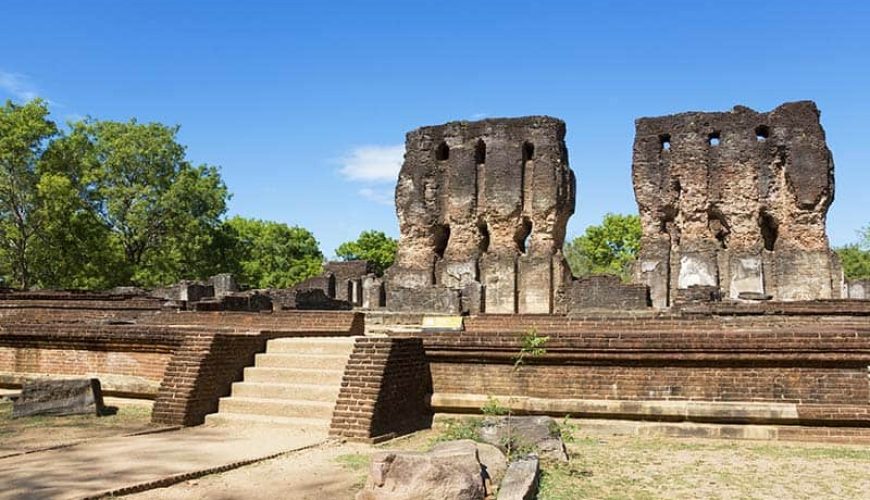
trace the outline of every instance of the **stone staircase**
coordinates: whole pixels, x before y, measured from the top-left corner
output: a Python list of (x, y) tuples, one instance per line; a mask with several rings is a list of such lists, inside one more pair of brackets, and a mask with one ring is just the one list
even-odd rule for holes
[(231, 396), (220, 399), (219, 412), (206, 416), (206, 424), (257, 424), (284, 425), (308, 432), (328, 433), (331, 420), (346, 364), (353, 349), (355, 337), (294, 337), (268, 340), (265, 353), (257, 354), (254, 366), (245, 368), (243, 382), (233, 383)]

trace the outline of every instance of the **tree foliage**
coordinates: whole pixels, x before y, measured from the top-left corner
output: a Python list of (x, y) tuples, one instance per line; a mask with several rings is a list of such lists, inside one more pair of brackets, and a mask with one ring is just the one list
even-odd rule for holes
[(228, 220), (229, 239), (233, 241), (235, 246), (232, 259), (238, 262), (238, 273), (242, 281), (254, 287), (261, 288), (273, 287), (280, 288), (288, 287), (321, 272), (323, 257), (318, 244), (312, 233), (303, 228), (276, 222), (253, 219), (236, 216)]
[(836, 251), (841, 261), (844, 274), (847, 279), (857, 279), (870, 278), (870, 225), (869, 225), (859, 232), (859, 240), (857, 243), (838, 248)]
[(58, 132), (55, 124), (48, 119), (49, 112), (45, 102), (37, 99), (24, 105), (17, 105), (8, 100), (0, 110), (0, 243), (4, 272), (11, 276), (13, 282), (25, 288), (32, 284), (33, 240), (43, 223), (42, 213), (40, 209), (38, 164), (49, 140)]
[(131, 284), (149, 286), (169, 284), (182, 279), (201, 279), (218, 272), (236, 272), (256, 286), (288, 286), (320, 271), (322, 257), (315, 239), (307, 230), (282, 224), (238, 218), (224, 221), (229, 193), (216, 167), (189, 163), (184, 146), (177, 141), (178, 127), (152, 123), (103, 121), (88, 119), (72, 123), (61, 133), (51, 120), (44, 101), (36, 100), (22, 106), (7, 102), (0, 110), (0, 275), (5, 283), (24, 288), (102, 288)]
[(342, 243), (336, 250), (336, 255), (343, 260), (368, 260), (372, 266), (374, 271), (378, 276), (382, 276), (384, 271), (393, 264), (397, 250), (397, 241), (380, 231), (368, 230), (370, 231), (363, 231), (355, 241), (350, 241)]
[(625, 215), (608, 213), (604, 217), (601, 224), (588, 227), (583, 235), (566, 243), (564, 250), (565, 256), (575, 276), (604, 273), (617, 275), (625, 280), (629, 278), (631, 271), (631, 267), (639, 250), (642, 231), (639, 217), (635, 215)]

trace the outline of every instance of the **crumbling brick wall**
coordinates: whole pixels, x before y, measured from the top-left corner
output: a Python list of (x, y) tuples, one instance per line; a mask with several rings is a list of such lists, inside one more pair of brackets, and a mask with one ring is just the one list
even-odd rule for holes
[(405, 159), (396, 188), (396, 202), (401, 234), (396, 262), (386, 273), (387, 309), (408, 311), (417, 310), (452, 313), (469, 312), (549, 313), (553, 311), (556, 291), (571, 276), (561, 252), (568, 218), (574, 211), (575, 179), (568, 165), (564, 121), (541, 116), (510, 119), (492, 119), (474, 122), (453, 122), (439, 126), (422, 127), (407, 134)]
[[(867, 320), (870, 309), (854, 309), (856, 315), (838, 314), (838, 303), (829, 302), (825, 306), (807, 309), (808, 315), (771, 315), (760, 309), (747, 316), (662, 316), (579, 318), (551, 316), (487, 315), (468, 319), (465, 332), (428, 334), (423, 340), (432, 375), (434, 411), (477, 412), (490, 395), (505, 403), (513, 397), (519, 405), (528, 399), (538, 399), (527, 408), (560, 416), (576, 412), (599, 418), (693, 419), (744, 423), (752, 420), (752, 405), (766, 404), (775, 409), (784, 405), (793, 411), (767, 417), (788, 424), (870, 426), (870, 324)], [(513, 365), (525, 334), (532, 330), (548, 338), (543, 356), (526, 358), (520, 370)], [(681, 411), (666, 416), (644, 408), (666, 407), (668, 402)]]
[(427, 402), (432, 390), (429, 369), (421, 340), (414, 338), (358, 338), (355, 343), (354, 350), (346, 367), (330, 430), (331, 435), (363, 441), (378, 441), (427, 428), (431, 425), (432, 414)]
[(817, 107), (810, 100), (785, 104), (765, 114), (740, 106), (723, 113), (689, 113), (637, 120), (632, 169), (634, 188), (644, 232), (637, 268), (637, 279), (650, 286), (653, 305), (660, 308), (672, 305), (678, 290), (696, 286), (716, 286), (723, 297), (736, 299), (744, 292), (769, 295), (776, 300), (799, 300), (839, 297), (842, 286), (824, 229), (827, 212), (834, 195), (832, 155), (826, 145)]
[(244, 367), (253, 365), (255, 353), (265, 352), (266, 336), (259, 334), (247, 335), (232, 333), (197, 332), (186, 335), (167, 366), (152, 412), (152, 423), (189, 426), (202, 424), (207, 414), (217, 412), (220, 398), (229, 395), (232, 383), (241, 380)]
[(59, 324), (4, 324), (0, 337), (0, 385), (19, 387), (26, 380), (49, 376), (88, 376), (100, 378), (106, 394), (151, 398), (155, 396), (170, 358), (181, 340), (173, 330), (160, 327), (109, 326), (79, 323)]

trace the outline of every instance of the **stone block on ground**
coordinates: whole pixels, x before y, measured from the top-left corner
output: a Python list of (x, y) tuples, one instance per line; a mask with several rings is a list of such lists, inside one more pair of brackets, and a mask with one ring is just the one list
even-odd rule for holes
[(500, 485), (497, 498), (499, 500), (532, 500), (536, 498), (539, 484), (540, 467), (538, 457), (534, 456), (529, 456), (512, 462), (508, 468), (503, 480)]
[(558, 424), (552, 417), (544, 416), (511, 416), (486, 419), (481, 427), (479, 434), (482, 441), (498, 446), (501, 450), (506, 450), (506, 443), (510, 441), (514, 450), (526, 450), (537, 453), (542, 458), (564, 461), (568, 461), (568, 454), (560, 433)]
[(104, 406), (99, 379), (93, 379), (71, 379), (63, 380), (37, 379), (24, 384), (19, 398), (14, 402), (12, 414), (13, 418), (41, 415), (61, 416), (66, 415), (86, 414), (103, 415), (109, 410)]
[(479, 461), (483, 468), (482, 472), (488, 495), (495, 490), (495, 486), (499, 484), (502, 480), (508, 467), (507, 459), (504, 453), (497, 447), (487, 443), (477, 442), (470, 440), (457, 440), (437, 444), (433, 449), (433, 451), (443, 452), (458, 447), (465, 447), (469, 443), (473, 444), (477, 449)]
[(363, 490), (356, 495), (356, 500), (398, 500), (402, 499), (433, 500), (451, 499), (458, 500), (483, 500), (486, 495), (481, 466), (476, 445), (470, 441), (447, 443), (439, 448), (427, 453), (401, 452), (385, 452), (373, 456), (369, 476)]

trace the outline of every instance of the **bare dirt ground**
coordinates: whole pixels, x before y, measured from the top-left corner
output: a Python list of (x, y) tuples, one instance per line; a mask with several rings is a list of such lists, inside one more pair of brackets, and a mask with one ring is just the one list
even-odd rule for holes
[[(539, 499), (660, 499), (681, 498), (704, 499), (870, 499), (870, 446), (806, 443), (611, 436), (583, 432), (582, 426), (566, 429), (572, 460), (568, 465), (545, 463)], [(86, 444), (60, 450), (0, 458), (0, 481), (7, 489), (0, 489), (0, 498), (58, 498), (79, 496), (74, 491), (96, 491), (104, 487), (136, 483), (189, 470), (231, 462), (245, 457), (268, 454), (269, 449), (290, 449), (291, 444), (317, 443), (316, 439), (294, 440), (276, 430), (205, 427), (135, 438), (117, 436), (151, 428), (148, 422), (149, 405), (108, 402), (121, 408), (116, 416), (9, 419), (10, 404), (0, 403), (0, 455), (83, 439)], [(332, 441), (233, 470), (137, 494), (131, 498), (168, 500), (289, 498), (305, 500), (352, 499), (365, 481), (371, 454), (384, 449), (425, 450), (444, 435), (444, 428), (422, 432), (377, 447)]]
[[(584, 435), (581, 429), (569, 446), (573, 460), (567, 465), (545, 464), (540, 500), (607, 499), (666, 499), (681, 498), (704, 499), (870, 499), (870, 447), (849, 445), (616, 436), (601, 437)], [(132, 498), (170, 500), (210, 499), (231, 500), (270, 498), (350, 500), (365, 481), (370, 454), (383, 449), (425, 450), (440, 435), (434, 431), (425, 431), (403, 440), (376, 447), (336, 443), (220, 474), (137, 495)]]
[(368, 468), (369, 456), (375, 449), (368, 445), (333, 443), (316, 448), (307, 450), (226, 472), (196, 479), (165, 488), (155, 489), (128, 497), (139, 500), (188, 500), (209, 499), (220, 500), (243, 499), (275, 499), (318, 500), (351, 499), (362, 486)]
[(12, 402), (0, 402), (0, 457), (25, 451), (44, 448), (89, 439), (122, 435), (150, 430), (156, 428), (150, 424), (150, 417), (153, 401), (106, 398), (106, 405), (119, 408), (117, 414), (108, 416), (82, 415), (58, 417), (31, 417), (20, 419), (12, 419)]

